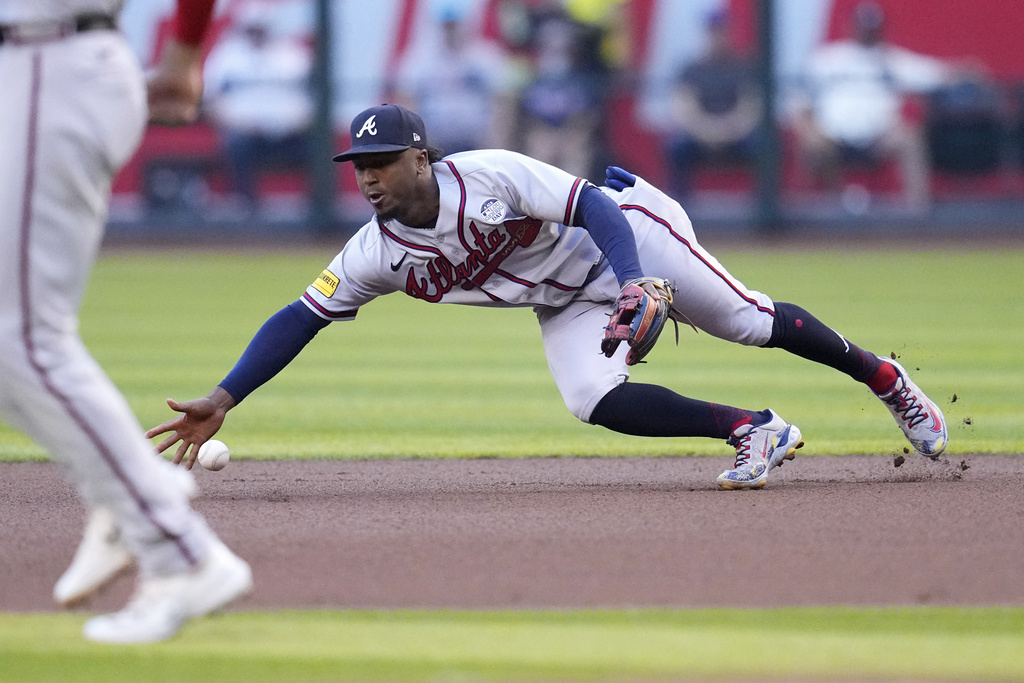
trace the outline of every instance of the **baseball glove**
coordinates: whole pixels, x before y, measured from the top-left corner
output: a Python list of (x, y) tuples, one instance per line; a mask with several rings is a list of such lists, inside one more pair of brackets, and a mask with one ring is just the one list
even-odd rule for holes
[(670, 308), (673, 298), (673, 289), (669, 281), (659, 278), (644, 277), (630, 280), (624, 284), (618, 296), (601, 344), (601, 351), (608, 357), (612, 356), (621, 342), (625, 341), (631, 347), (626, 357), (626, 365), (634, 365), (640, 362), (652, 349), (670, 316)]

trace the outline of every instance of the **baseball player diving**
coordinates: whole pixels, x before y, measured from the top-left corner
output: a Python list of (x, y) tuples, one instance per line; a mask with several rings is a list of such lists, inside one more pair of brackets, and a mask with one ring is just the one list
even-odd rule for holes
[(629, 382), (629, 368), (647, 353), (669, 316), (731, 342), (785, 350), (836, 369), (867, 385), (889, 410), (911, 444), (922, 456), (937, 457), (947, 445), (947, 428), (942, 414), (895, 361), (864, 351), (796, 305), (774, 301), (738, 281), (698, 243), (688, 217), (679, 204), (642, 179), (612, 166), (603, 188), (534, 159), (505, 150), (468, 151), (446, 157), (430, 146), (422, 120), (414, 112), (390, 103), (364, 110), (351, 123), (351, 148), (333, 159), (352, 162), (360, 191), (375, 209), (375, 216), (353, 236), (297, 301), (283, 308), (261, 327), (231, 372), (207, 397), (168, 405), (182, 414), (148, 431), (149, 438), (171, 432), (157, 447), (161, 453), (180, 441), (173, 460), (191, 468), (200, 446), (218, 431), (228, 411), (281, 370), (330, 322), (355, 320), (360, 308), (379, 296), (398, 291), (428, 302), (504, 307), (531, 306), (536, 311), (549, 368), (568, 409), (582, 421), (630, 435), (726, 439), (736, 450), (735, 463), (716, 479), (725, 490), (763, 487), (770, 472), (803, 445), (801, 431), (772, 410), (753, 410), (691, 399), (660, 386)]

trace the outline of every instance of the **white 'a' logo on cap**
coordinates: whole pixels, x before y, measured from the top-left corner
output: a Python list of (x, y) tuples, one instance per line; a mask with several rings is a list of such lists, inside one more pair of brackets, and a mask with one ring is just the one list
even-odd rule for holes
[(369, 117), (364, 123), (359, 131), (356, 135), (356, 138), (361, 138), (364, 132), (368, 132), (370, 135), (374, 136), (378, 133), (375, 124), (375, 114)]

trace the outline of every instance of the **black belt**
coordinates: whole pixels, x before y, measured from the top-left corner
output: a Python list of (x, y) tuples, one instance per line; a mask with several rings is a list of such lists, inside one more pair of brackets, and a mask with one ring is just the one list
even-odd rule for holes
[(76, 16), (68, 19), (8, 25), (0, 24), (0, 45), (5, 43), (16, 44), (24, 44), (46, 42), (58, 40), (77, 33), (98, 30), (114, 30), (118, 27), (115, 17), (105, 14), (91, 13)]

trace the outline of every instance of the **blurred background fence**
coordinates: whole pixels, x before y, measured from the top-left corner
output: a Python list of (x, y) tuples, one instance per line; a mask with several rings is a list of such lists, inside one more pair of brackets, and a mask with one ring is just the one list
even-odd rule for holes
[[(601, 184), (608, 163), (630, 169), (677, 196), (703, 233), (794, 232), (854, 233), (868, 229), (961, 235), (1020, 232), (1024, 224), (1024, 53), (1019, 47), (1024, 3), (1000, 0), (520, 0), (218, 0), (207, 62), (206, 97), (201, 120), (188, 128), (147, 130), (139, 151), (115, 181), (107, 241), (195, 236), (282, 239), (347, 235), (371, 218), (371, 209), (358, 193), (350, 165), (330, 163), (331, 154), (347, 146), (348, 122), (357, 111), (384, 101), (402, 102), (424, 115), (430, 141), (448, 151), (498, 146), (523, 151)], [(853, 90), (837, 114), (861, 123), (885, 108), (865, 106), (884, 90), (895, 104), (901, 141), (836, 142), (831, 172), (815, 162), (800, 117), (820, 114), (825, 90), (852, 75), (880, 80)], [(121, 25), (143, 63), (148, 65), (169, 33), (173, 0), (127, 0)], [(850, 47), (859, 29), (885, 32), (871, 54), (886, 54), (887, 46), (918, 56), (918, 78), (903, 79), (903, 61), (879, 65), (847, 49), (848, 64), (838, 65), (837, 49), (826, 66), (814, 66), (822, 46)], [(750, 129), (721, 145), (692, 127), (704, 107), (739, 130), (746, 104)], [(913, 192), (914, 149), (926, 166), (922, 194)], [(717, 39), (732, 62), (715, 53)]]

